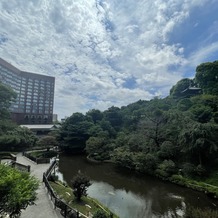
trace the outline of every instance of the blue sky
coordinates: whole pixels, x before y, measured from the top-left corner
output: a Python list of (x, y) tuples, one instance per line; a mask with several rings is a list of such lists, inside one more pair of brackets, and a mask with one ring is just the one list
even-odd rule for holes
[(103, 110), (113, 106), (123, 106), (141, 99), (147, 100), (156, 96), (163, 97), (167, 96), (171, 87), (179, 80), (185, 77), (193, 78), (196, 66), (204, 62), (218, 60), (218, 0), (122, 0), (52, 0), (0, 0), (0, 57), (22, 70), (53, 76), (56, 78), (54, 113), (58, 114), (59, 118), (70, 115), (75, 112), (80, 112), (84, 113), (93, 108)]

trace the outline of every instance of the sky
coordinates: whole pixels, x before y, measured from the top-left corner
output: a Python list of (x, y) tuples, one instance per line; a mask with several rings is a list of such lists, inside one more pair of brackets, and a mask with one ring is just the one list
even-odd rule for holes
[(91, 109), (98, 109), (102, 111), (112, 106), (121, 107), (140, 100), (147, 100), (157, 97), (162, 98), (168, 95), (170, 88), (183, 78), (194, 78), (196, 66), (204, 62), (218, 60), (218, 0), (0, 0), (0, 57), (21, 70), (36, 73), (52, 76), (56, 78), (55, 86), (54, 113), (58, 114), (59, 119), (77, 112), (85, 113)]

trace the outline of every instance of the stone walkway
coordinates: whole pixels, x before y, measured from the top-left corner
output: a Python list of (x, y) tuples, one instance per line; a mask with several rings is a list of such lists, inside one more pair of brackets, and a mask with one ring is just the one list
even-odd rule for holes
[(45, 187), (42, 181), (43, 175), (43, 173), (47, 170), (50, 165), (50, 164), (37, 164), (31, 161), (25, 157), (20, 153), (17, 156), (17, 162), (26, 165), (30, 165), (31, 167), (30, 171), (31, 175), (32, 175), (39, 179), (40, 183), (39, 189), (37, 191), (38, 194), (37, 197), (38, 198), (35, 202), (36, 205), (34, 205), (27, 207), (27, 209), (22, 211), (21, 218), (62, 218), (64, 217), (60, 214), (59, 210), (55, 210), (53, 204), (50, 200)]

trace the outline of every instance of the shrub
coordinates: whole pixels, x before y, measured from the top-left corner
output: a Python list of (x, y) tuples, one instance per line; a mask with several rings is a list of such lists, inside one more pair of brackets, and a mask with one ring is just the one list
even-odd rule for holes
[(185, 163), (184, 165), (183, 163), (182, 171), (184, 175), (184, 176), (189, 177), (199, 177), (199, 176), (201, 177), (206, 176), (207, 173), (205, 168), (202, 165), (198, 165), (197, 167), (194, 165), (190, 163)]
[(161, 176), (162, 177), (169, 177), (175, 173), (176, 173), (177, 170), (176, 167), (175, 163), (171, 160), (164, 160), (158, 167), (157, 171), (156, 169), (156, 174)]
[(156, 156), (152, 154), (147, 154), (146, 156), (142, 153), (141, 153), (135, 156), (136, 167), (136, 170), (143, 173), (143, 172), (151, 174), (153, 174), (156, 168), (159, 161), (157, 157), (158, 156)]
[(179, 175), (172, 175), (170, 179), (170, 181), (182, 186), (185, 186), (186, 184), (186, 180), (183, 176)]
[(91, 185), (90, 180), (88, 177), (80, 173), (78, 174), (73, 178), (72, 183), (73, 193), (77, 200), (78, 201), (80, 201), (82, 196), (86, 196), (87, 194), (87, 188)]
[(195, 174), (196, 169), (195, 165), (194, 165), (190, 163), (184, 163), (182, 167), (182, 174), (183, 172), (184, 176), (189, 177), (193, 177)]
[(49, 176), (48, 180), (53, 182), (58, 181), (59, 178), (58, 175), (55, 175), (53, 174)]
[(107, 216), (106, 212), (103, 212), (105, 211), (98, 209), (100, 210), (98, 210), (93, 214), (93, 218), (108, 218), (108, 214)]

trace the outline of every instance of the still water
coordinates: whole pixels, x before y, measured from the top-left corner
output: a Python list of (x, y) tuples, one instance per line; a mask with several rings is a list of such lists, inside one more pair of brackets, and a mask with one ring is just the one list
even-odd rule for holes
[(92, 185), (88, 188), (88, 195), (99, 200), (102, 203), (121, 218), (160, 218), (183, 217), (185, 209), (188, 204), (193, 206), (202, 208), (204, 207), (217, 208), (218, 202), (211, 199), (202, 193), (190, 190), (170, 183), (164, 182), (149, 176), (140, 176), (127, 171), (118, 169), (112, 164), (104, 164), (98, 165), (88, 162), (84, 156), (70, 156), (60, 155), (59, 170), (62, 175), (64, 180), (69, 184), (75, 174), (81, 172), (90, 177)]

